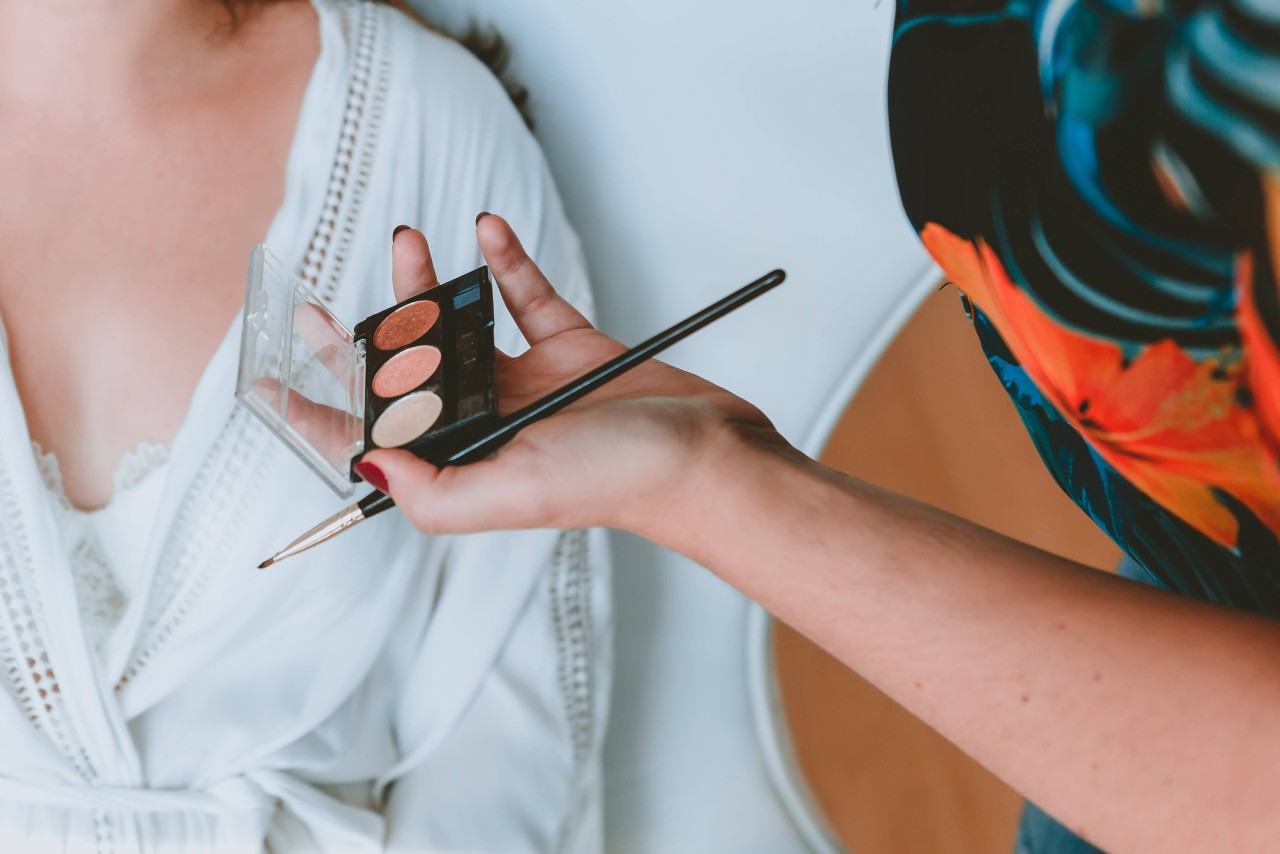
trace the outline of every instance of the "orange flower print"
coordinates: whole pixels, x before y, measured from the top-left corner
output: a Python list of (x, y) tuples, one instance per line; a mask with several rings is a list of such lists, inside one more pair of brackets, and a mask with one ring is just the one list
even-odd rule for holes
[(1236, 350), (1224, 351), (1219, 358), (1195, 361), (1171, 339), (1146, 346), (1129, 362), (1118, 344), (1072, 330), (1049, 316), (1027, 293), (1012, 282), (995, 253), (984, 241), (970, 242), (931, 222), (920, 233), (926, 249), (973, 303), (981, 309), (1039, 389), (1108, 464), (1158, 504), (1223, 547), (1235, 547), (1239, 533), (1238, 519), (1214, 492), (1227, 493), (1252, 511), (1269, 529), (1280, 536), (1280, 465), (1253, 409), (1240, 404), (1239, 392), (1247, 380), (1245, 361)]

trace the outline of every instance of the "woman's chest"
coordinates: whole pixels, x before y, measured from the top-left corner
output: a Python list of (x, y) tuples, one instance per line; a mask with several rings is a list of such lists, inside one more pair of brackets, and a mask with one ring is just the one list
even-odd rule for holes
[(13, 372), (32, 437), (61, 460), (68, 499), (80, 506), (97, 506), (109, 499), (113, 472), (120, 457), (143, 441), (168, 442), (176, 432), (202, 371), (238, 314), (243, 295), (243, 272), (248, 248), (264, 235), (281, 200), (289, 126), (261, 129), (242, 138), (215, 124), (190, 119), (96, 137), (83, 129), (46, 129), (36, 136), (16, 134), (0, 143), (0, 184), (11, 189), (0, 200), (0, 298)]

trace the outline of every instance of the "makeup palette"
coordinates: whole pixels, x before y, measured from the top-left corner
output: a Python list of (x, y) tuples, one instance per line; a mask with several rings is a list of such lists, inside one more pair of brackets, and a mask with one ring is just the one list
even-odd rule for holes
[(261, 244), (251, 254), (245, 306), (237, 396), (342, 496), (351, 495), (358, 480), (351, 467), (365, 451), (377, 448), (401, 448), (436, 463), (493, 428), (498, 418), (495, 370), (493, 291), (487, 268), (483, 267), (373, 315), (349, 330)]
[[(780, 269), (771, 272), (517, 410), (498, 419), (491, 409), (479, 412), (480, 400), (472, 402), (471, 393), (483, 385), (469, 377), (482, 364), (492, 365), (492, 341), (478, 359), (472, 352), (472, 313), (479, 324), (492, 313), (480, 302), (491, 294), (486, 271), (480, 270), (442, 288), (450, 297), (455, 314), (475, 304), (476, 308), (453, 321), (454, 334), (450, 335), (447, 321), (441, 325), (443, 338), (458, 345), (458, 358), (462, 366), (451, 385), (449, 352), (424, 342), (447, 314), (447, 303), (435, 298), (437, 290), (370, 318), (359, 326), (353, 342), (358, 351), (371, 333), (375, 350), (383, 350), (380, 367), (371, 367), (371, 394), (383, 401), (366, 407), (367, 442), (418, 449), (439, 467), (465, 465), (487, 457), (530, 425), (555, 414), (713, 322), (781, 284), (787, 275)], [(258, 565), (261, 570), (316, 546), (395, 506), (391, 496), (376, 490), (322, 522)], [(252, 406), (268, 400), (263, 417), (275, 420), (281, 397), (268, 395), (250, 398)], [(428, 387), (443, 365), (443, 394)], [(440, 421), (454, 399), (452, 424)], [(279, 387), (279, 381), (270, 376), (259, 381), (266, 387)], [(306, 417), (290, 429), (309, 429)], [(493, 405), (492, 381), (485, 397)], [(250, 330), (248, 307), (246, 311), (246, 341)], [(425, 303), (436, 302), (441, 315)], [(309, 312), (303, 312), (304, 323), (311, 323)], [(255, 288), (251, 266), (251, 294)]]

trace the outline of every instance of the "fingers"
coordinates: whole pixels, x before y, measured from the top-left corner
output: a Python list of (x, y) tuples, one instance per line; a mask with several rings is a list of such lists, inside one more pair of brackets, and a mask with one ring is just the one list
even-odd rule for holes
[[(362, 457), (361, 467), (371, 464), (381, 476), (387, 492), (415, 527), (425, 533), (467, 533), (487, 530), (518, 529), (532, 526), (535, 522), (529, 510), (538, 503), (524, 496), (519, 485), (521, 478), (487, 460), (463, 466), (440, 469), (406, 451), (390, 450), (374, 450)], [(360, 473), (373, 484), (378, 476), (369, 477), (366, 469)]]
[(401, 226), (392, 235), (392, 276), (395, 299), (398, 303), (439, 284), (428, 243), (424, 235), (418, 230)]
[(591, 328), (590, 322), (570, 304), (559, 295), (527, 254), (509, 225), (500, 216), (483, 213), (477, 222), (477, 236), (482, 251), (506, 304), (522, 333), (531, 346), (556, 334), (575, 329)]

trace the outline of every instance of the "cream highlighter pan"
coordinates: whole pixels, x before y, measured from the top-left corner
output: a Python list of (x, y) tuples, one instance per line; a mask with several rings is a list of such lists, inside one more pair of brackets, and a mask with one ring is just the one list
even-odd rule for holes
[(386, 448), (393, 448), (407, 444), (425, 433), (435, 424), (443, 409), (443, 400), (431, 391), (422, 391), (404, 397), (394, 403), (382, 413), (372, 427), (372, 438), (375, 445)]
[(397, 397), (411, 391), (424, 383), (433, 375), (441, 363), (442, 355), (439, 349), (430, 345), (423, 345), (404, 350), (394, 356), (377, 371), (372, 382), (372, 391), (380, 397), (387, 398)]

